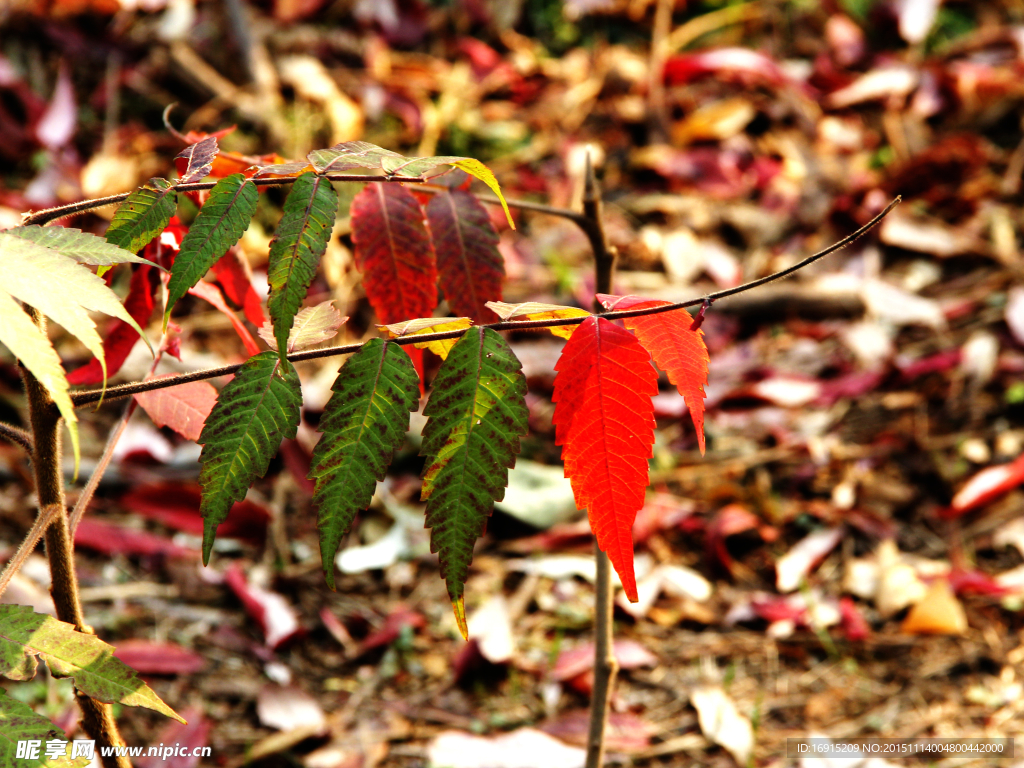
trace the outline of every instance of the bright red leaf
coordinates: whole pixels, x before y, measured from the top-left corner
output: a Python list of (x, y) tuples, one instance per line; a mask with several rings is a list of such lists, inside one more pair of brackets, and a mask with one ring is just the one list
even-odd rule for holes
[[(128, 295), (125, 300), (124, 307), (129, 314), (143, 329), (147, 325), (155, 307), (153, 286), (149, 276), (154, 268), (141, 263), (133, 272)], [(106, 360), (108, 378), (118, 372), (134, 346), (141, 340), (136, 330), (122, 320), (115, 320), (103, 338), (104, 355)], [(98, 360), (94, 358), (85, 365), (68, 374), (67, 379), (71, 385), (91, 385), (100, 384), (103, 380), (103, 372)]]
[[(709, 358), (701, 328), (692, 329), (693, 320), (685, 308), (657, 314), (623, 319), (626, 327), (635, 333), (645, 348), (649, 351), (658, 367), (664, 370), (686, 402), (697, 434), (699, 448), (703, 456), (705, 451), (704, 420), (704, 387), (707, 383)], [(647, 299), (632, 295), (619, 297), (599, 294), (598, 298), (606, 309), (619, 311), (665, 305), (670, 302)]]
[(216, 286), (204, 280), (199, 280), (196, 285), (188, 289), (188, 293), (203, 299), (211, 304), (228, 318), (249, 354), (254, 356), (262, 351), (245, 325), (227, 305), (221, 292)]
[(590, 317), (583, 321), (566, 344), (554, 370), (558, 371), (554, 386), (556, 445), (563, 446), (564, 475), (570, 479), (578, 509), (586, 508), (599, 548), (609, 555), (630, 601), (638, 601), (633, 565), (632, 527), (637, 511), (643, 506), (648, 479), (648, 461), (652, 456), (655, 424), (651, 397), (658, 392), (657, 376), (646, 350), (631, 333), (600, 317)]
[(261, 300), (253, 287), (247, 264), (243, 263), (243, 258), (236, 248), (232, 248), (214, 264), (212, 270), (226, 297), (235, 304), (241, 307), (246, 318), (258, 328), (262, 327), (266, 320)]
[(367, 184), (354, 199), (351, 208), (352, 234), (355, 262), (364, 277), (363, 283), (369, 300), (382, 323), (388, 324), (413, 318), (430, 316), (437, 303), (437, 272), (433, 249), (420, 204), (409, 190), (397, 184)]
[(187, 439), (194, 441), (198, 440), (206, 419), (216, 402), (218, 392), (212, 385), (205, 381), (195, 381), (157, 390), (136, 394), (135, 398), (158, 427), (168, 426)]

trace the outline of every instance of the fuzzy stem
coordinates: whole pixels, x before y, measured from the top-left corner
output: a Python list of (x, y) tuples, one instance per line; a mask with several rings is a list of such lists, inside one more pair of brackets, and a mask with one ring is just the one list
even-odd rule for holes
[[(34, 443), (33, 467), (41, 518), (49, 509), (53, 519), (45, 532), (46, 550), (52, 579), (51, 592), (58, 619), (73, 625), (80, 632), (93, 633), (85, 623), (79, 595), (72, 542), (66, 512), (62, 470), (61, 417), (49, 391), (25, 368), (24, 379)], [(99, 747), (124, 746), (113, 717), (111, 706), (79, 693), (77, 699), (83, 714), (83, 727)], [(132, 768), (128, 757), (101, 757), (104, 768)], [(45, 318), (34, 308), (30, 314), (45, 335)]]
[(31, 458), (33, 451), (33, 446), (31, 434), (27, 431), (13, 425), (4, 422), (0, 422), (0, 436), (11, 442), (22, 446)]

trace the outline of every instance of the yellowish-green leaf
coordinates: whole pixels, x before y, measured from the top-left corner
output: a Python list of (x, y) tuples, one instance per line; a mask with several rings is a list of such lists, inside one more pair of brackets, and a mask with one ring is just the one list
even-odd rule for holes
[(47, 338), (33, 322), (20, 305), (7, 293), (0, 289), (0, 342), (10, 350), (47, 390), (57, 406), (69, 430), (75, 461), (76, 475), (79, 461), (79, 438), (75, 411), (68, 393), (68, 384), (60, 359)]
[[(378, 331), (390, 338), (439, 333), (469, 328), (472, 324), (471, 318), (466, 317), (458, 318), (419, 318), (386, 325), (377, 324)], [(448, 353), (460, 337), (428, 341), (414, 344), (415, 347), (432, 351), (443, 359), (447, 358)]]
[(40, 658), (46, 663), (55, 677), (70, 677), (79, 691), (99, 701), (149, 708), (180, 721), (186, 722), (169, 707), (125, 664), (113, 655), (114, 648), (95, 636), (77, 631), (75, 627), (46, 615), (34, 613), (30, 607), (15, 605), (0, 605), (0, 674), (15, 680), (28, 680), (34, 676)]
[(495, 194), (500, 201), (511, 229), (516, 230), (515, 224), (512, 218), (506, 201), (501, 191), (499, 183), (491, 170), (478, 160), (471, 158), (465, 158), (452, 163), (455, 166), (486, 184)]
[[(579, 308), (535, 302), (527, 302), (516, 304), (509, 304), (502, 302), (487, 302), (486, 306), (496, 313), (504, 321), (515, 321), (561, 319), (590, 316), (591, 313)], [(562, 325), (549, 327), (544, 329), (557, 336), (568, 339), (578, 326), (574, 325)]]

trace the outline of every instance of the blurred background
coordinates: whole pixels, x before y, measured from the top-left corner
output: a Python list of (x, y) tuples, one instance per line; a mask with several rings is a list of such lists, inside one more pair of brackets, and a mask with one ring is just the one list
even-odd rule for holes
[[(360, 139), (412, 156), (467, 155), (489, 164), (507, 197), (578, 208), (588, 147), (604, 189), (607, 236), (619, 257), (614, 293), (687, 300), (779, 270), (851, 233), (901, 194), (903, 203), (871, 234), (788, 280), (714, 304), (703, 326), (711, 355), (704, 459), (681, 400), (663, 379), (650, 497), (634, 528), (642, 600), (615, 612), (622, 675), (614, 701), (609, 748), (615, 761), (640, 765), (799, 765), (784, 754), (788, 736), (1021, 736), (1024, 644), (1024, 289), (1019, 245), (1024, 197), (1024, 3), (1019, 0), (751, 0), (0, 0), (0, 229), (19, 225), (22, 212), (131, 190), (153, 176), (173, 177), (173, 156), (203, 134), (226, 130), (219, 144), (237, 166), (302, 159), (310, 150)], [(108, 527), (78, 534), (88, 619), (192, 726), (175, 732), (146, 711), (121, 715), (128, 744), (184, 742), (213, 745), (213, 765), (396, 766), (579, 766), (589, 675), (592, 595), (589, 532), (573, 504), (552, 438), (550, 389), (561, 340), (527, 334), (511, 340), (530, 381), (531, 436), (475, 559), (467, 594), (472, 642), (461, 642), (422, 527), (415, 431), (347, 546), (336, 594), (324, 588), (305, 471), (338, 360), (303, 366), (304, 427), (256, 488), (210, 569), (197, 567), (196, 446), (136, 415), (89, 517)], [(593, 283), (588, 240), (570, 220), (515, 209), (516, 231), (492, 208), (508, 275), (504, 298), (591, 306)], [(374, 333), (352, 258), (347, 206), (359, 185), (339, 185), (341, 215), (309, 302), (337, 299), (349, 341)], [(193, 300), (182, 326), (183, 369), (245, 359), (228, 317)], [(8, 554), (32, 522), (31, 490), (20, 451), (0, 443), (0, 551)], [(271, 190), (237, 252), (257, 292), (265, 295), (267, 248), (284, 196)], [(76, 716), (67, 685), (43, 679), (5, 687), (68, 728)], [(45, 568), (35, 567), (3, 599), (46, 608)], [(22, 396), (15, 366), (2, 358), (0, 417), (17, 422)], [(83, 453), (98, 456), (118, 407), (83, 418)], [(85, 349), (56, 330), (55, 341), (70, 370), (87, 361)], [(63, 222), (102, 234), (113, 207)], [(119, 377), (142, 378), (150, 359), (136, 348)]]

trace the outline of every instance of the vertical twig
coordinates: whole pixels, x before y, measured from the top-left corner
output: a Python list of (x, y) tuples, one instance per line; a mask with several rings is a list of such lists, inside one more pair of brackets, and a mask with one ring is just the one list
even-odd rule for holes
[[(74, 562), (73, 545), (68, 525), (62, 475), (62, 450), (59, 412), (48, 391), (28, 370), (24, 368), (24, 380), (34, 441), (33, 467), (41, 516), (54, 509), (53, 520), (45, 532), (46, 550), (52, 578), (51, 592), (58, 619), (74, 625), (79, 632), (92, 633), (85, 622), (80, 600)], [(110, 706), (79, 693), (77, 699), (83, 714), (83, 727), (99, 747), (124, 745), (117, 728)], [(128, 757), (100, 757), (105, 768), (132, 768)], [(45, 335), (45, 318), (34, 308), (30, 314)]]
[[(605, 733), (612, 687), (617, 671), (617, 665), (612, 646), (613, 614), (610, 560), (607, 555), (598, 548), (595, 541), (596, 577), (595, 608), (595, 644), (594, 681), (590, 713), (590, 724), (587, 742), (586, 768), (600, 768), (604, 760)], [(615, 259), (615, 253), (608, 247), (603, 227), (601, 195), (589, 151), (586, 158), (586, 170), (583, 203), (585, 222), (581, 224), (590, 241), (594, 257), (596, 293), (611, 293)], [(603, 309), (595, 297), (595, 308), (599, 313)]]

